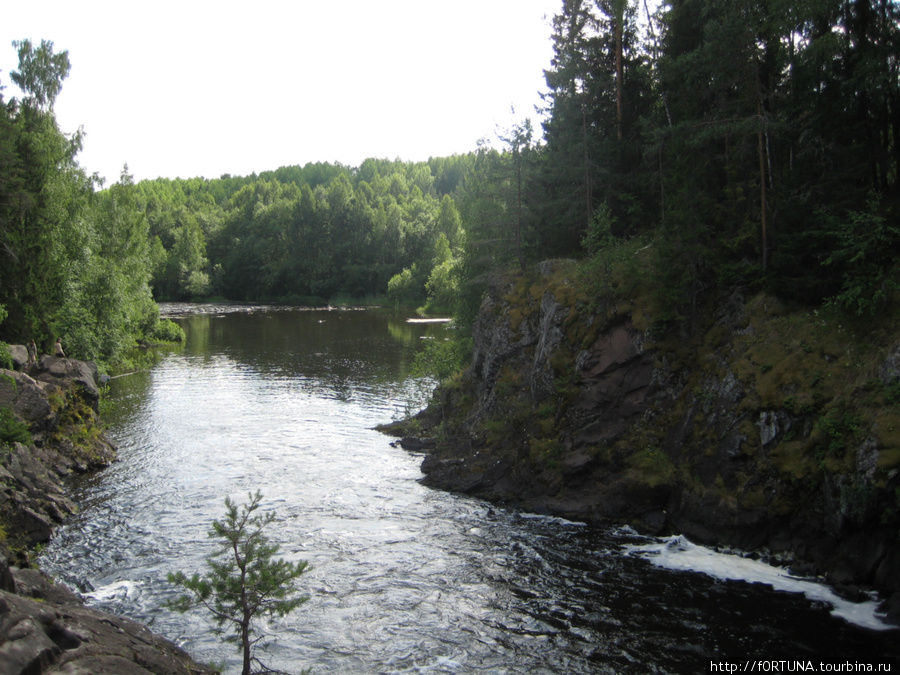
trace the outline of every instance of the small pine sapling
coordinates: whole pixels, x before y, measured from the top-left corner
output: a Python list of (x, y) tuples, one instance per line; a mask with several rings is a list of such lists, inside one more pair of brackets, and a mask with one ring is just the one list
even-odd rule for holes
[(229, 498), (225, 499), (226, 515), (223, 521), (214, 521), (208, 536), (220, 540), (220, 548), (206, 559), (210, 575), (203, 577), (195, 573), (190, 579), (182, 572), (168, 574), (168, 581), (190, 591), (167, 604), (180, 613), (200, 605), (210, 612), (217, 625), (217, 633), (225, 635), (225, 640), (236, 644), (243, 657), (242, 675), (277, 672), (267, 668), (253, 654), (254, 647), (266, 636), (256, 625), (256, 620), (265, 617), (285, 616), (308, 600), (308, 596), (298, 594), (295, 581), (309, 568), (306, 561), (294, 563), (273, 557), (279, 552), (279, 545), (270, 543), (262, 531), (276, 519), (274, 513), (253, 515), (260, 507), (262, 495), (258, 489), (255, 494), (249, 494), (250, 502), (239, 507)]

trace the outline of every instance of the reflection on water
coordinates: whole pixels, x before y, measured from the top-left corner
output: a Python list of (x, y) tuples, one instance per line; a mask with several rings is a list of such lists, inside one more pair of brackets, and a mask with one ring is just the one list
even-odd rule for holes
[(316, 673), (666, 673), (705, 672), (711, 659), (869, 657), (885, 654), (897, 635), (867, 631), (830, 616), (830, 606), (761, 586), (657, 568), (625, 547), (646, 546), (648, 541), (626, 531), (604, 531), (556, 519), (519, 514), (464, 497), (426, 489), (418, 482), (420, 458), (391, 446), (372, 426), (401, 415), (422, 390), (406, 376), (423, 337), (442, 339), (447, 326), (407, 323), (404, 316), (381, 312), (261, 311), (201, 315), (181, 319), (189, 337), (186, 346), (166, 352), (154, 370), (113, 380), (111, 421), (122, 460), (106, 471), (72, 484), (82, 510), (54, 539), (40, 562), (46, 570), (88, 595), (94, 604), (139, 620), (188, 649), (198, 660), (237, 663), (237, 653), (216, 639), (204, 614), (175, 615), (162, 607), (177, 591), (165, 582), (168, 571), (200, 572), (213, 545), (206, 534), (211, 520), (222, 517), (225, 496), (241, 501), (258, 487), (279, 520), (271, 533), (289, 560), (309, 560), (313, 568), (300, 581), (312, 599), (298, 611), (267, 627), (277, 638), (268, 655), (272, 665), (294, 672), (309, 666)]

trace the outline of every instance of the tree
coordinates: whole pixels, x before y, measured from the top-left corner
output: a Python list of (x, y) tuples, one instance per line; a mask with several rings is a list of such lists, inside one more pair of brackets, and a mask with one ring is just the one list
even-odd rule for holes
[(504, 144), (511, 161), (512, 176), (509, 180), (512, 194), (508, 199), (508, 211), (512, 211), (511, 224), (515, 253), (520, 268), (524, 271), (525, 261), (523, 253), (523, 230), (525, 226), (525, 207), (523, 198), (533, 147), (533, 131), (530, 119), (526, 118), (523, 122), (516, 123), (506, 131), (498, 133), (498, 137)]
[(74, 159), (81, 146), (81, 133), (66, 137), (58, 128), (51, 106), (68, 71), (67, 53), (52, 55), (52, 43), (43, 42), (37, 51), (26, 41), (19, 43), (19, 71), (11, 74), (26, 95), (23, 101), (0, 104), (0, 302), (6, 304), (10, 320), (7, 328), (12, 339), (51, 339), (57, 314), (64, 301), (66, 283), (83, 269), (85, 256), (90, 254), (86, 243), (91, 225), (86, 218), (92, 185)]
[(537, 238), (540, 249), (552, 255), (570, 255), (580, 250), (579, 244), (599, 203), (608, 203), (623, 231), (634, 232), (647, 226), (646, 214), (652, 212), (656, 197), (649, 189), (656, 182), (648, 175), (644, 154), (647, 144), (645, 118), (652, 113), (651, 70), (647, 56), (640, 43), (635, 3), (624, 0), (566, 0), (553, 22), (553, 59), (545, 74), (548, 92), (542, 97), (546, 104), (543, 125), (545, 146), (541, 154), (542, 179), (530, 191), (540, 197), (534, 207), (544, 225)]
[(624, 40), (624, 29), (625, 15), (628, 4), (627, 0), (612, 0), (612, 12), (614, 21), (615, 41), (615, 62), (616, 84), (616, 123), (617, 137), (620, 142), (623, 137), (622, 123), (623, 111), (623, 62)]
[(52, 41), (42, 40), (39, 47), (34, 48), (30, 40), (15, 41), (11, 44), (18, 50), (19, 70), (11, 72), (11, 80), (29, 97), (25, 100), (32, 103), (36, 108), (52, 110), (56, 98), (62, 87), (62, 81), (69, 75), (70, 65), (67, 50), (54, 55)]
[(236, 644), (243, 657), (242, 675), (277, 672), (266, 668), (253, 654), (254, 647), (266, 636), (257, 627), (256, 621), (265, 617), (285, 616), (308, 600), (308, 596), (298, 596), (295, 581), (309, 568), (306, 561), (294, 563), (274, 558), (280, 546), (270, 543), (262, 531), (275, 520), (275, 514), (253, 515), (261, 506), (262, 493), (248, 494), (250, 501), (239, 508), (230, 498), (225, 498), (226, 514), (224, 521), (214, 521), (208, 536), (220, 540), (220, 548), (206, 559), (211, 574), (205, 578), (195, 573), (190, 579), (182, 572), (168, 574), (169, 581), (190, 591), (169, 604), (172, 608), (183, 612), (200, 605), (211, 613), (220, 633), (232, 632), (225, 639)]

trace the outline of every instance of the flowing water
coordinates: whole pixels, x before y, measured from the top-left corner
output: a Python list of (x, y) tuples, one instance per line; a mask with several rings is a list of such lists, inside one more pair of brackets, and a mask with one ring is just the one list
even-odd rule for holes
[(56, 534), (40, 561), (44, 569), (87, 596), (92, 605), (142, 621), (204, 662), (226, 662), (226, 672), (240, 671), (237, 650), (221, 642), (204, 613), (176, 614), (162, 606), (179, 592), (165, 581), (169, 571), (201, 572), (216, 543), (206, 535), (212, 520), (223, 518), (225, 496), (244, 503), (250, 491), (262, 490), (264, 509), (277, 515), (270, 534), (287, 560), (307, 560), (313, 568), (299, 579), (310, 600), (291, 615), (265, 626), (273, 640), (262, 656), (269, 665), (293, 672), (308, 668), (317, 673), (702, 673), (714, 663), (766, 660), (871, 662), (897, 657), (900, 633), (883, 625), (874, 601), (856, 605), (840, 600), (822, 585), (789, 577), (784, 570), (697, 547), (680, 538), (648, 539), (626, 529), (607, 529), (498, 508), (478, 500), (425, 488), (419, 483), (421, 458), (395, 447), (371, 427), (399, 417), (422, 402), (428, 385), (408, 377), (412, 360), (425, 339), (444, 339), (445, 325), (410, 323), (401, 315), (376, 311), (225, 310), (181, 317), (188, 339), (184, 347), (167, 351), (150, 371), (113, 379), (107, 416), (121, 460), (105, 471), (75, 480), (70, 487), (82, 510)]

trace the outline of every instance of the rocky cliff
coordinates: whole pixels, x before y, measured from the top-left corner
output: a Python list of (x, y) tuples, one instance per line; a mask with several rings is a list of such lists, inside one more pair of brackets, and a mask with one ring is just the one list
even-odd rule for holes
[(74, 472), (85, 472), (103, 468), (115, 459), (115, 449), (106, 438), (98, 414), (98, 373), (94, 364), (43, 355), (37, 364), (27, 364), (26, 348), (13, 346), (11, 350), (16, 370), (0, 370), (0, 568), (0, 672), (5, 675), (63, 673), (70, 675), (104, 673), (174, 675), (215, 672), (194, 662), (184, 651), (134, 622), (85, 607), (77, 596), (30, 566), (29, 558), (34, 547), (49, 541), (54, 528), (77, 508), (66, 496), (60, 479)]
[(803, 572), (825, 574), (832, 583), (850, 593), (864, 585), (887, 593), (893, 615), (900, 615), (900, 339), (888, 320), (868, 333), (864, 339), (811, 311), (789, 311), (776, 299), (735, 289), (699, 308), (691, 327), (670, 327), (663, 336), (653, 335), (651, 318), (634, 303), (599, 302), (583, 293), (573, 262), (549, 262), (526, 274), (503, 277), (484, 301), (474, 329), (474, 354), (470, 368), (438, 389), (430, 407), (414, 420), (414, 433), (433, 437), (434, 446), (422, 463), (426, 484), (525, 508), (594, 522), (628, 523), (647, 532), (684, 534), (696, 541), (784, 554)]

